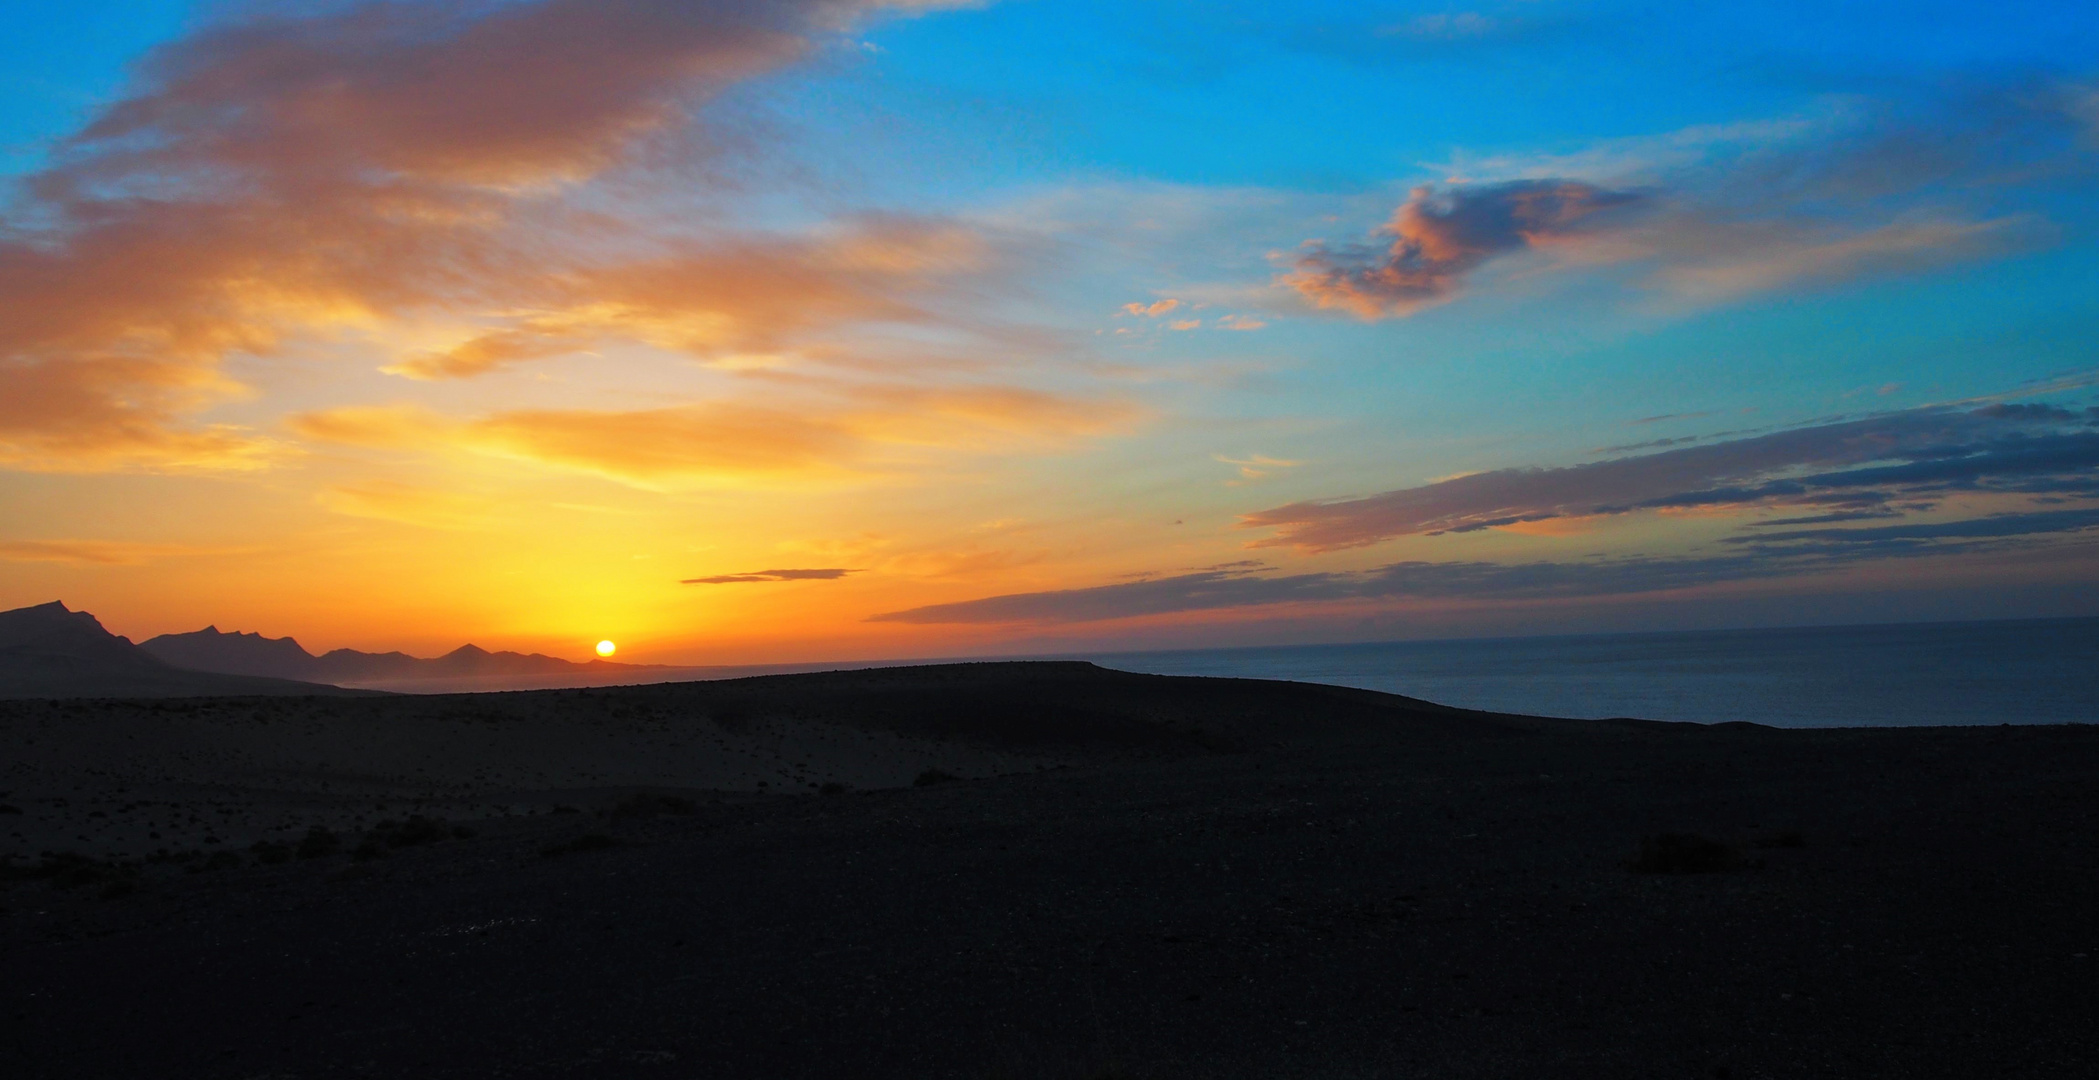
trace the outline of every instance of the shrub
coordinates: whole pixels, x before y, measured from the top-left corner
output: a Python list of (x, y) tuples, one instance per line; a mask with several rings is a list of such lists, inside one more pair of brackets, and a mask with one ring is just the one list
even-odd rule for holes
[(1695, 834), (1672, 834), (1655, 835), (1642, 840), (1639, 852), (1628, 865), (1634, 872), (1677, 874), (1718, 872), (1734, 869), (1742, 865), (1739, 853), (1730, 845)]
[(609, 811), (609, 815), (615, 818), (636, 817), (649, 817), (661, 814), (690, 814), (696, 812), (696, 805), (692, 800), (680, 797), (638, 793), (616, 803)]
[(564, 843), (549, 846), (542, 849), (542, 856), (547, 857), (554, 857), (572, 853), (606, 850), (620, 846), (619, 841), (607, 835), (594, 833), (583, 835)]
[(96, 860), (73, 852), (52, 853), (46, 852), (32, 875), (48, 880), (56, 888), (70, 888), (99, 883), (109, 876), (111, 868)]
[(939, 769), (927, 769), (914, 780), (914, 786), (923, 787), (960, 780), (960, 778)]
[(259, 841), (250, 848), (259, 862), (266, 864), (279, 864), (289, 861), (293, 855), (293, 848), (288, 844), (265, 841)]
[(423, 845), (446, 839), (450, 832), (443, 823), (420, 815), (411, 815), (404, 823), (382, 822), (372, 830), (388, 847), (395, 848)]
[(241, 865), (240, 855), (230, 851), (219, 851), (213, 853), (200, 863), (191, 863), (191, 870), (216, 871), (235, 868)]
[(324, 857), (337, 853), (341, 847), (341, 839), (329, 829), (317, 825), (310, 827), (296, 849), (297, 858), (306, 859)]
[(850, 790), (849, 786), (841, 782), (835, 781), (822, 783), (819, 791), (821, 795), (829, 796), (842, 795)]

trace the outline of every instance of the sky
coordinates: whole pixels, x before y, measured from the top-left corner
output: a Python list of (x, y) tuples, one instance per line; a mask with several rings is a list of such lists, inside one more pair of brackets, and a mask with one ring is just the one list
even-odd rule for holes
[(335, 647), (441, 652), (464, 642), (583, 658), (600, 638), (641, 663), (756, 663), (1741, 626), (2099, 614), (2099, 15), (2075, 3), (1479, 4), (862, 0), (408, 0), (314, 3), (0, 2), (0, 608), (61, 600), (135, 639), (213, 625)]

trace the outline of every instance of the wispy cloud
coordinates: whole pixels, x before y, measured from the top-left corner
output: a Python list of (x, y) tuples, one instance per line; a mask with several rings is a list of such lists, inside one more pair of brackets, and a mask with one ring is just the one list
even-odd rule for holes
[(1970, 409), (1928, 408), (1814, 425), (1751, 437), (1567, 467), (1500, 469), (1354, 499), (1297, 503), (1248, 514), (1243, 526), (1279, 530), (1262, 544), (1322, 551), (1367, 545), (1400, 536), (1470, 531), (1550, 518), (1621, 514), (1653, 509), (1722, 506), (1799, 506), (1858, 509), (1950, 490), (2099, 494), (2099, 414), (2041, 405), (1996, 405)]
[(1810, 530), (1736, 538), (1742, 550), (1705, 556), (1638, 556), (1513, 563), (1404, 561), (1361, 572), (1326, 572), (1277, 575), (1264, 565), (1226, 567), (1093, 587), (1006, 595), (883, 613), (871, 621), (916, 624), (1050, 624), (1096, 622), (1226, 609), (1412, 600), (1541, 601), (1678, 592), (1728, 582), (1819, 574), (1871, 561), (1957, 555), (2048, 537), (2099, 529), (2099, 508), (1998, 514), (1968, 521), (1852, 529)]
[(112, 541), (68, 539), (64, 540), (28, 540), (0, 541), (0, 560), (23, 562), (52, 562), (88, 565), (130, 565), (189, 555), (221, 553), (229, 549), (196, 547), (183, 545)]
[(1245, 480), (1253, 480), (1265, 478), (1280, 470), (1295, 468), (1303, 465), (1304, 461), (1275, 458), (1259, 454), (1254, 454), (1243, 458), (1235, 458), (1222, 455), (1214, 455), (1214, 459), (1222, 463), (1237, 466), (1240, 477)]
[(801, 569), (774, 569), (735, 574), (729, 574), (681, 580), (681, 584), (713, 585), (818, 580), (836, 580), (861, 571), (844, 568), (805, 568)]
[(324, 508), (343, 515), (448, 530), (470, 529), (484, 524), (493, 507), (488, 499), (395, 481), (373, 480), (326, 487), (316, 494), (315, 501)]
[(1076, 398), (1033, 389), (1002, 386), (904, 387), (875, 385), (839, 387), (835, 393), (769, 402), (725, 401), (640, 410), (519, 409), (460, 420), (412, 404), (340, 408), (296, 415), (286, 422), (292, 432), (308, 439), (354, 446), (438, 452), (455, 449), (596, 475), (650, 489), (747, 480), (839, 477), (880, 471), (879, 450), (921, 448), (978, 451), (1052, 443), (1113, 432), (1141, 418), (1143, 410), (1125, 400)]

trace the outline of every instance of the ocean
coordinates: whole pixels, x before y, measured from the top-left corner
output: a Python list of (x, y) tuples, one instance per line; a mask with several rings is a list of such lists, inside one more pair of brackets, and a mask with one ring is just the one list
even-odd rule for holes
[(1083, 658), (1131, 672), (1295, 680), (1390, 692), (1464, 708), (1574, 718), (1630, 717), (1693, 722), (1745, 721), (1783, 727), (2027, 724), (2099, 721), (2099, 618), (2056, 619), (1539, 637), (1091, 654)]

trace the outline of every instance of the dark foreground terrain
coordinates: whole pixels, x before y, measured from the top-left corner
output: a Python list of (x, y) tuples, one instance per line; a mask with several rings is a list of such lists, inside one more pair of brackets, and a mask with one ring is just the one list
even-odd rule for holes
[[(336, 753), (357, 750), (344, 724), (385, 742), (416, 722), (539, 733), (548, 715), (647, 745), (758, 746), (772, 730), (801, 739), (779, 759), (827, 795), (627, 785), (415, 796), (383, 775), (389, 824), (314, 809), (338, 845), (219, 836), (221, 850), (124, 859), (88, 853), (16, 862), (0, 898), (0, 1075), (11, 1077), (2091, 1077), (2099, 1056), (2099, 727), (1796, 731), (1497, 717), (1325, 687), (1123, 675), (1077, 665), (975, 665), (569, 694), (497, 695), (463, 721), (464, 699), (377, 699), (326, 704), (370, 711), (313, 728)], [(358, 780), (318, 758), (296, 769), (225, 749), (236, 713), (281, 736), (283, 699), (141, 715), (117, 703), (66, 715), (138, 739), (149, 719), (174, 746), (206, 724), (227, 764), (218, 782), (258, 807)], [(65, 752), (16, 775), (104, 800), (129, 783)], [(927, 767), (890, 788), (823, 780), (870, 743)], [(0, 719), (8, 753), (46, 747), (55, 715), (27, 706)], [(976, 779), (943, 779), (942, 756), (969, 763)], [(46, 796), (7, 823), (59, 811)]]

